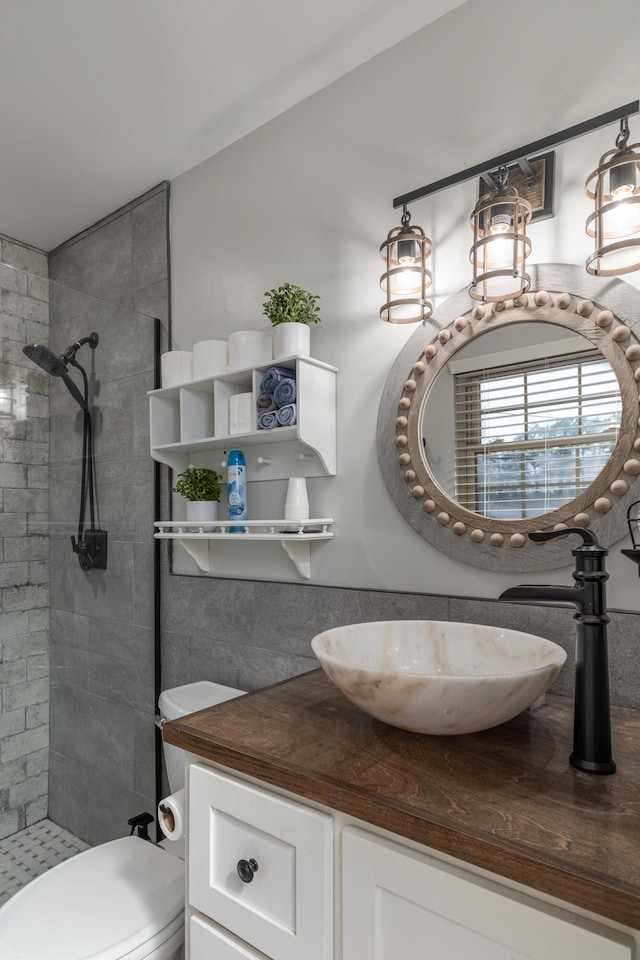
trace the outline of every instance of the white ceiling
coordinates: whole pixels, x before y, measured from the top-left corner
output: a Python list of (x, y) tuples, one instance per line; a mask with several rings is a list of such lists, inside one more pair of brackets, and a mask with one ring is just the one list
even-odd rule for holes
[(158, 183), (178, 175), (460, 4), (465, 0), (0, 0), (0, 134), (1, 140), (0, 233), (47, 251)]

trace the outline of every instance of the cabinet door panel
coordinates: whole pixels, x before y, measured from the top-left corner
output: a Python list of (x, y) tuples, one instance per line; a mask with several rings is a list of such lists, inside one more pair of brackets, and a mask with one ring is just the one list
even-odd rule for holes
[(592, 924), (570, 914), (431, 858), (423, 854), (350, 826), (343, 832), (343, 960), (397, 960), (402, 956), (418, 956), (436, 960), (471, 958), (475, 960), (564, 960), (574, 957), (584, 960), (632, 960), (632, 944), (629, 938), (599, 924)]
[[(331, 817), (200, 765), (190, 767), (188, 883), (190, 905), (275, 960), (330, 960), (332, 953), (332, 865), (333, 831)], [(243, 882), (238, 873), (239, 861), (255, 865), (253, 875), (248, 871), (249, 882)]]

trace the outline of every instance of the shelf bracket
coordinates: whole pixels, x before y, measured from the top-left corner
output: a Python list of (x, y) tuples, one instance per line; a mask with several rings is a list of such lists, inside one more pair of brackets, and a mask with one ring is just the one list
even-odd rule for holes
[(209, 540), (183, 539), (177, 538), (180, 544), (186, 552), (195, 562), (201, 571), (207, 573), (210, 571)]
[(310, 548), (310, 541), (301, 541), (283, 540), (281, 543), (282, 547), (298, 571), (301, 577), (305, 579), (310, 579), (311, 575)]

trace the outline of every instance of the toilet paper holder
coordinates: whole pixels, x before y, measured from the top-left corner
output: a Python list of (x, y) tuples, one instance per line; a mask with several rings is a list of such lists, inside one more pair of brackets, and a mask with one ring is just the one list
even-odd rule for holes
[(171, 834), (175, 829), (175, 818), (173, 812), (168, 805), (161, 803), (159, 805), (159, 810), (163, 815), (166, 828)]

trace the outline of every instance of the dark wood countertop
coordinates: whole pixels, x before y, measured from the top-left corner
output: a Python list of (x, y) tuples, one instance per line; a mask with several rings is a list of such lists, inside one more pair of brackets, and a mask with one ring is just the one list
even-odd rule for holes
[(429, 846), (434, 849), (640, 930), (640, 712), (619, 708), (612, 709), (613, 749), (619, 772), (612, 776), (595, 776), (578, 772), (567, 764), (572, 742), (573, 700), (549, 696), (545, 706), (486, 732), (455, 737), (431, 737), (402, 732), (370, 718), (348, 702), (320, 669), (164, 725), (164, 739), (205, 758)]

